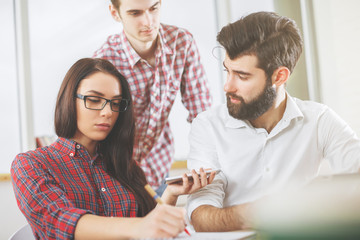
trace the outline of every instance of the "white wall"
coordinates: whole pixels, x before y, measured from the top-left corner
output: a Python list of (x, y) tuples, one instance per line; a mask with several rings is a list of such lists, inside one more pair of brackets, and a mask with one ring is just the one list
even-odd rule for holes
[(313, 2), (314, 8), (317, 45), (319, 56), (320, 83), (321, 87), (322, 102), (328, 105), (333, 109), (356, 131), (358, 136), (360, 136), (360, 77), (359, 73), (360, 37), (360, 1), (354, 0), (317, 0)]
[(0, 98), (1, 107), (0, 128), (0, 153), (1, 157), (0, 164), (0, 173), (8, 173), (10, 168), (11, 161), (20, 150), (19, 120), (17, 83), (16, 72), (15, 43), (14, 18), (13, 11), (13, 0), (2, 0), (0, 4), (0, 35), (1, 33), (0, 42), (0, 75), (1, 73), (0, 82), (1, 89)]

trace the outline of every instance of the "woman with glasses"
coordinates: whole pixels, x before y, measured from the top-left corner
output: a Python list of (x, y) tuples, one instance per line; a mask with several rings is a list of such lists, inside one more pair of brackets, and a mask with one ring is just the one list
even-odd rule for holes
[[(145, 191), (146, 179), (144, 173), (132, 158), (134, 137), (134, 121), (132, 101), (128, 84), (126, 80), (111, 63), (103, 59), (84, 58), (78, 61), (70, 68), (63, 81), (58, 94), (55, 112), (55, 131), (59, 138), (52, 145), (17, 155), (11, 167), (12, 182), (18, 205), (31, 226), (35, 237), (39, 239), (102, 239), (172, 237), (183, 231), (185, 226), (185, 210), (164, 204), (156, 206), (155, 200)], [(193, 172), (194, 183), (190, 183), (184, 175), (182, 185), (169, 185), (163, 196), (163, 202), (174, 205), (178, 195), (194, 192), (212, 181), (214, 174), (207, 180), (203, 170), (200, 178)]]

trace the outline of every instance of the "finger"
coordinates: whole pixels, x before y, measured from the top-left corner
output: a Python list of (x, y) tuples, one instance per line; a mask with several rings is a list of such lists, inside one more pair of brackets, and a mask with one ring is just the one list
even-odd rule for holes
[(162, 232), (164, 232), (165, 236), (168, 237), (174, 237), (181, 233), (185, 229), (185, 225), (183, 221), (167, 221), (165, 222), (160, 224), (160, 226), (159, 226)]
[(207, 176), (203, 168), (200, 168), (200, 174), (201, 182), (201, 186), (203, 187), (207, 185)]
[(190, 187), (189, 184), (189, 180), (186, 174), (184, 173), (182, 177), (183, 182), (183, 186), (182, 184), (184, 190), (186, 190)]
[(192, 188), (199, 188), (201, 185), (200, 180), (198, 175), (194, 169), (191, 170), (191, 171), (193, 179), (193, 184)]
[(166, 213), (163, 214), (162, 219), (162, 225), (161, 229), (165, 231), (174, 236), (174, 234), (176, 235), (183, 231), (185, 227), (186, 223), (185, 216), (185, 209), (172, 207), (170, 207), (166, 209)]
[(214, 171), (212, 171), (208, 179), (208, 184), (212, 183), (212, 182), (214, 179), (216, 175), (216, 172)]

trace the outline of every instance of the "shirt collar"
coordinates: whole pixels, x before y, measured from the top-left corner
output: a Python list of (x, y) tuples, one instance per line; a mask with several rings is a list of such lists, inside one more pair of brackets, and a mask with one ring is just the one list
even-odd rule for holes
[(296, 103), (296, 100), (287, 93), (286, 94), (287, 98), (286, 102), (286, 106), (284, 114), (282, 118), (283, 121), (285, 121), (289, 122), (294, 119), (299, 118), (304, 118), (304, 116), (303, 114)]
[[(85, 151), (87, 152), (85, 148), (80, 144), (70, 139), (60, 137), (55, 141), (54, 145), (55, 149), (66, 154), (67, 155), (73, 154), (73, 156), (79, 155), (78, 152), (79, 151)], [(90, 159), (88, 159), (92, 162), (96, 160), (99, 156), (98, 152), (97, 154), (96, 152), (95, 156)]]
[(76, 142), (70, 139), (60, 137), (55, 141), (54, 145), (55, 149), (68, 155), (71, 153), (73, 153), (75, 156), (76, 150)]
[(160, 24), (159, 31), (159, 48), (157, 49), (161, 50), (158, 52), (163, 52), (161, 53), (172, 55), (173, 53), (172, 49), (171, 48), (169, 42), (168, 44), (168, 39), (165, 37), (170, 34), (166, 33), (165, 34), (165, 30), (162, 25), (163, 24)]
[(120, 42), (118, 46), (119, 47), (124, 50), (124, 52), (131, 66), (133, 67), (141, 58), (134, 49), (131, 45), (127, 38), (124, 30), (123, 30), (120, 35)]
[[(141, 60), (141, 58), (131, 45), (125, 34), (124, 30), (123, 30), (120, 35), (120, 41), (123, 45), (122, 50), (123, 48), (126, 55), (131, 66), (134, 67), (134, 66), (137, 62)], [(155, 51), (155, 57), (159, 57), (163, 54), (173, 54), (173, 52), (167, 41), (164, 28), (163, 27), (161, 23), (159, 27), (158, 41), (157, 48)]]
[[(287, 98), (285, 111), (281, 120), (279, 121), (284, 121), (290, 123), (292, 119), (299, 118), (303, 118), (304, 116), (303, 114), (297, 105), (294, 98), (292, 98), (287, 92), (286, 94)], [(227, 107), (226, 106), (225, 121), (225, 126), (229, 128), (236, 128), (249, 127), (252, 125), (246, 120), (240, 120), (236, 119), (229, 115)]]

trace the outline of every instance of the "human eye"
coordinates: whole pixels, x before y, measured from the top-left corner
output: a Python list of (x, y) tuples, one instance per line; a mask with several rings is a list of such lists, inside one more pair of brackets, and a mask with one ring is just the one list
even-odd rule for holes
[(101, 102), (102, 99), (98, 97), (94, 96), (87, 96), (86, 100), (91, 103), (97, 103)]
[(135, 16), (139, 16), (141, 12), (139, 11), (132, 11), (128, 13), (130, 14), (128, 15)]
[(113, 106), (117, 107), (120, 106), (121, 102), (121, 99), (113, 99), (111, 102)]
[(240, 79), (244, 81), (248, 80), (249, 77), (247, 76), (241, 75), (243, 74), (238, 74), (239, 79)]
[(151, 7), (150, 10), (150, 11), (154, 11), (158, 10), (158, 6), (153, 6), (155, 7)]

